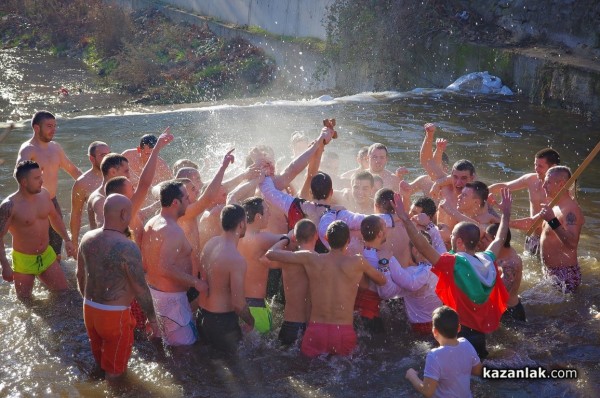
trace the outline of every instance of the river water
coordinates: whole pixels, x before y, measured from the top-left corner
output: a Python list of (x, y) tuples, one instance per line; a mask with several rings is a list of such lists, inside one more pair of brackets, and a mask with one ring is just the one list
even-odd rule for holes
[[(11, 173), (20, 143), (29, 138), (32, 131), (25, 120), (35, 109), (46, 108), (59, 114), (57, 140), (80, 169), (87, 169), (86, 148), (92, 140), (105, 140), (115, 152), (134, 147), (142, 134), (170, 127), (176, 138), (162, 153), (169, 164), (180, 158), (220, 160), (227, 149), (235, 146), (237, 167), (251, 146), (266, 142), (283, 155), (291, 133), (298, 129), (316, 137), (322, 118), (336, 117), (341, 137), (328, 148), (340, 153), (342, 171), (355, 167), (353, 159), (358, 148), (376, 141), (388, 145), (392, 166), (407, 166), (411, 179), (421, 173), (418, 156), (424, 122), (435, 122), (439, 127), (437, 136), (447, 138), (449, 159), (469, 158), (476, 166), (480, 180), (489, 183), (513, 179), (533, 169), (533, 153), (549, 145), (560, 151), (563, 163), (575, 169), (600, 139), (599, 129), (584, 118), (558, 110), (544, 110), (516, 97), (491, 97), (463, 95), (436, 90), (402, 93), (393, 92), (289, 101), (268, 98), (181, 107), (132, 108), (124, 104), (123, 97), (101, 91), (75, 61), (2, 50), (1, 120), (17, 121), (16, 128), (0, 146), (0, 157), (7, 162), (0, 167), (0, 199), (17, 190)], [(169, 352), (142, 340), (135, 342), (126, 382), (114, 388), (93, 376), (93, 360), (82, 320), (80, 297), (76, 290), (73, 259), (61, 263), (72, 286), (66, 294), (52, 295), (36, 284), (33, 303), (25, 305), (16, 299), (13, 285), (0, 281), (0, 396), (147, 396), (392, 397), (418, 397), (403, 375), (410, 366), (422, 371), (426, 353), (435, 345), (434, 339), (417, 339), (409, 332), (402, 303), (390, 303), (383, 310), (387, 333), (373, 340), (359, 332), (360, 347), (352, 359), (339, 358), (310, 360), (300, 357), (298, 347), (284, 351), (276, 345), (276, 333), (281, 322), (281, 306), (274, 302), (275, 332), (266, 338), (249, 335), (244, 342), (239, 362), (232, 363), (219, 358), (201, 345), (182, 352)], [(525, 268), (521, 294), (529, 321), (524, 324), (509, 323), (489, 336), (490, 364), (496, 367), (542, 366), (548, 368), (573, 368), (579, 371), (577, 380), (471, 380), (475, 397), (598, 396), (600, 388), (600, 321), (593, 318), (600, 310), (599, 242), (600, 226), (600, 159), (595, 160), (579, 180), (578, 198), (586, 218), (579, 249), (584, 282), (575, 295), (565, 296), (555, 291), (542, 277), (538, 259), (524, 257)], [(68, 223), (71, 179), (64, 173), (60, 176), (59, 199)], [(55, 90), (66, 82), (85, 87), (82, 93), (58, 100)], [(513, 217), (527, 217), (528, 205), (526, 192), (516, 192)], [(515, 231), (513, 244), (521, 253), (523, 235)]]

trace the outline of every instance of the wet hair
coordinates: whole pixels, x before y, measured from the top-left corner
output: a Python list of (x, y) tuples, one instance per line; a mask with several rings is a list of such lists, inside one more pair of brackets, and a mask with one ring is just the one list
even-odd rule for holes
[(178, 159), (174, 164), (172, 168), (173, 174), (176, 175), (180, 169), (185, 168), (192, 168), (198, 170), (199, 168), (198, 164), (188, 159)]
[(548, 147), (541, 150), (536, 153), (535, 156), (536, 159), (545, 159), (549, 166), (559, 165), (560, 163), (560, 157), (559, 153), (555, 150), (551, 148)]
[(454, 163), (453, 167), (452, 165), (452, 170), (461, 171), (469, 171), (469, 172), (472, 177), (475, 173), (475, 168), (473, 164), (469, 161), (465, 159), (461, 159)]
[(562, 174), (566, 181), (571, 178), (572, 174), (572, 173), (569, 167), (565, 166), (553, 166), (545, 173), (548, 175), (556, 173), (558, 173)]
[(330, 224), (326, 231), (326, 237), (328, 242), (332, 249), (340, 249), (344, 247), (349, 241), (350, 237), (350, 230), (347, 224), (341, 220), (337, 220)]
[(474, 181), (465, 184), (465, 188), (471, 188), (473, 191), (476, 197), (480, 198), (480, 207), (483, 207), (488, 198), (489, 194), (489, 190), (486, 184), (480, 181)]
[(102, 160), (100, 168), (102, 172), (103, 176), (107, 176), (110, 169), (115, 169), (120, 168), (123, 162), (128, 162), (127, 158), (121, 154), (113, 153), (109, 153)]
[(154, 148), (158, 140), (158, 139), (155, 135), (151, 134), (146, 134), (144, 135), (143, 135), (140, 141), (139, 147), (143, 149), (145, 145), (146, 146), (150, 148)]
[(42, 110), (35, 113), (32, 118), (32, 119), (31, 123), (32, 129), (34, 125), (41, 125), (41, 124), (44, 120), (51, 119), (56, 120), (55, 116), (51, 113), (47, 111), (43, 110)]
[(386, 156), (388, 155), (388, 151), (386, 146), (384, 144), (380, 143), (375, 143), (371, 145), (368, 150), (368, 154), (369, 156), (376, 150), (381, 149), (385, 150), (386, 154)]
[(25, 160), (20, 162), (16, 165), (15, 172), (15, 178), (18, 183), (20, 183), (20, 181), (28, 176), (30, 171), (34, 169), (39, 169), (40, 167), (38, 163), (32, 160)]
[(432, 221), (437, 211), (437, 207), (434, 200), (431, 198), (427, 196), (422, 196), (415, 201), (413, 205), (421, 208), (423, 213), (427, 215)]
[(327, 174), (322, 172), (318, 172), (311, 180), (311, 190), (314, 200), (323, 200), (328, 198), (331, 192), (332, 188), (332, 182), (331, 177)]
[(107, 196), (113, 193), (123, 194), (125, 183), (127, 180), (127, 178), (122, 176), (118, 176), (110, 179), (107, 183), (105, 189), (106, 193), (106, 197)]
[(317, 233), (317, 229), (314, 223), (309, 219), (300, 219), (296, 224), (294, 228), (294, 235), (296, 238), (297, 242), (301, 244), (309, 242)]
[(351, 177), (351, 182), (354, 183), (354, 181), (361, 180), (369, 181), (369, 182), (372, 188), (374, 185), (374, 178), (373, 176), (370, 172), (362, 170), (364, 171), (359, 171), (353, 174), (352, 179)]
[(394, 191), (388, 188), (381, 188), (376, 192), (374, 200), (376, 208), (386, 214), (394, 214), (395, 212), (393, 203), (394, 197)]
[(102, 146), (108, 146), (105, 142), (99, 141), (95, 141), (91, 143), (88, 148), (88, 155), (91, 156), (95, 156), (97, 147)]
[(460, 222), (454, 227), (454, 231), (456, 231), (455, 236), (462, 239), (464, 245), (466, 249), (470, 250), (474, 250), (476, 249), (480, 239), (480, 232), (479, 228), (476, 224), (468, 222)]
[(452, 339), (457, 337), (459, 330), (459, 317), (456, 311), (451, 308), (447, 306), (440, 306), (433, 311), (432, 317), (432, 321), (433, 327), (437, 330), (439, 334), (446, 338)]
[(160, 201), (162, 207), (168, 207), (172, 205), (173, 201), (177, 199), (181, 201), (183, 198), (183, 193), (180, 189), (184, 186), (183, 182), (176, 180), (170, 180), (162, 183), (160, 187)]
[(235, 204), (231, 204), (225, 206), (222, 210), (220, 216), (221, 221), (221, 225), (224, 231), (232, 231), (236, 229), (242, 221), (246, 220), (246, 215), (243, 207), (239, 205)]
[[(499, 227), (499, 223), (493, 223), (495, 224), (491, 224), (486, 228), (486, 232), (495, 238)], [(511, 237), (511, 233), (509, 228), (507, 234), (503, 247), (508, 248), (510, 248)]]
[(383, 224), (383, 220), (378, 216), (374, 215), (369, 215), (362, 220), (360, 227), (361, 234), (365, 242), (370, 242), (374, 240), (377, 236), (385, 227)]
[(264, 215), (264, 199), (260, 197), (251, 197), (242, 201), (241, 204), (246, 214), (246, 219), (249, 224), (253, 223), (257, 214)]

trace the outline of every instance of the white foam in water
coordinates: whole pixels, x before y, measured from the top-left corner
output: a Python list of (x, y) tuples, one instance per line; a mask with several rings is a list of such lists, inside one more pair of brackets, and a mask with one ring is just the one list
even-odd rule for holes
[(496, 76), (491, 75), (486, 71), (484, 72), (475, 72), (464, 75), (459, 78), (447, 87), (447, 90), (456, 91), (465, 91), (471, 93), (490, 94), (513, 95), (512, 90), (506, 86), (503, 86), (500, 78)]
[(550, 278), (542, 277), (540, 281), (529, 289), (522, 292), (521, 297), (523, 302), (527, 302), (528, 305), (535, 305), (556, 304), (566, 302), (569, 296), (562, 293), (556, 286), (554, 281)]

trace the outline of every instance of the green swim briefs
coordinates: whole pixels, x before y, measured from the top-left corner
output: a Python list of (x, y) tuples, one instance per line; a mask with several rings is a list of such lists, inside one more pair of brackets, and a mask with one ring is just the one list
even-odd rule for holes
[(15, 250), (12, 251), (12, 257), (13, 271), (21, 274), (38, 275), (44, 272), (53, 264), (57, 257), (56, 253), (50, 245), (44, 252), (38, 255), (23, 254)]
[(265, 334), (271, 331), (272, 327), (272, 313), (270, 308), (264, 299), (246, 298), (249, 306), (249, 310), (254, 319), (254, 327), (260, 334)]

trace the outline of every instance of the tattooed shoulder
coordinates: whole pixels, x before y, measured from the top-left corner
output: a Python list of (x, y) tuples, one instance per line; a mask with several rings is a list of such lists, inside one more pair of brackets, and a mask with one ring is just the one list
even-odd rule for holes
[(577, 221), (577, 218), (574, 212), (569, 212), (566, 217), (567, 226), (568, 225), (576, 225)]

